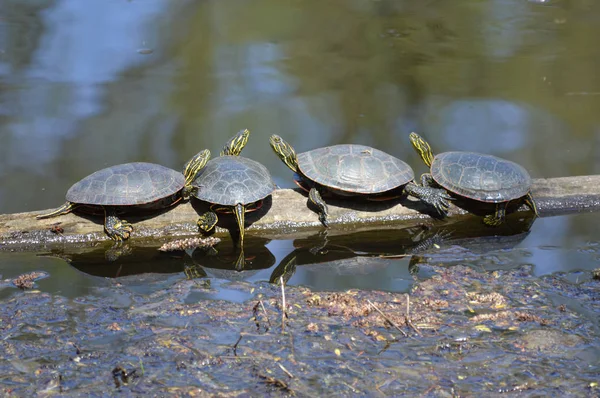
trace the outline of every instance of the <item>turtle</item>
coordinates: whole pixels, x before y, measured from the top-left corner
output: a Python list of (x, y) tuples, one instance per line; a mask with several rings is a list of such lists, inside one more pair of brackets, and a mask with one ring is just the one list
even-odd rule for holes
[(275, 185), (267, 168), (258, 162), (251, 159), (239, 156), (248, 140), (250, 132), (246, 130), (242, 130), (229, 140), (221, 152), (220, 156), (209, 161), (196, 177), (192, 184), (194, 188), (193, 196), (200, 200), (210, 204), (210, 210), (199, 217), (197, 224), (200, 229), (206, 232), (212, 230), (218, 221), (217, 213), (233, 213), (236, 218), (240, 234), (239, 244), (243, 250), (245, 219), (245, 212), (258, 210), (262, 205), (263, 200), (274, 191)]
[(497, 226), (505, 222), (507, 204), (512, 201), (524, 201), (537, 216), (539, 212), (531, 194), (532, 179), (527, 171), (520, 165), (514, 162), (492, 155), (473, 152), (453, 151), (434, 155), (430, 146), (421, 136), (416, 133), (412, 132), (409, 137), (413, 146), (424, 162), (430, 169), (430, 173), (426, 173), (421, 176), (422, 184), (428, 186), (441, 187), (456, 197), (470, 199), (475, 201), (495, 204), (495, 212), (484, 217), (483, 222), (489, 226)]
[(156, 210), (168, 207), (177, 203), (181, 200), (189, 198), (192, 191), (192, 182), (198, 171), (204, 167), (210, 158), (210, 150), (203, 150), (194, 156), (185, 166), (183, 174), (167, 167), (152, 163), (138, 162), (115, 165), (95, 172), (76, 183), (67, 191), (65, 204), (49, 213), (36, 216), (38, 220), (67, 214), (77, 208), (81, 212), (93, 214), (103, 212), (105, 217), (104, 227), (105, 231), (110, 238), (118, 242), (128, 239), (133, 229), (132, 225), (128, 222), (119, 218), (118, 214), (125, 213), (135, 209)]
[(291, 145), (277, 135), (271, 135), (270, 145), (279, 158), (296, 174), (295, 183), (308, 192), (309, 201), (317, 207), (320, 222), (328, 228), (328, 208), (322, 197), (323, 193), (346, 197), (354, 196), (374, 200), (385, 200), (397, 198), (403, 193), (417, 198), (435, 209), (440, 216), (445, 216), (451, 199), (442, 189), (420, 186), (414, 182), (414, 172), (408, 164), (401, 160), (380, 150), (368, 146), (353, 144), (344, 144), (324, 147), (297, 154)]

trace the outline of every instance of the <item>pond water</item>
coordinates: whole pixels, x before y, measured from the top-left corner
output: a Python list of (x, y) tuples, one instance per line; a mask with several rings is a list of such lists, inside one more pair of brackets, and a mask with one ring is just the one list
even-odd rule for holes
[[(0, 10), (0, 214), (53, 208), (63, 203), (65, 192), (73, 183), (96, 170), (119, 163), (147, 160), (180, 170), (190, 157), (205, 147), (216, 153), (231, 135), (246, 127), (252, 133), (244, 155), (266, 164), (279, 187), (293, 188), (292, 174), (270, 149), (267, 138), (276, 132), (300, 151), (347, 142), (371, 145), (404, 159), (420, 173), (426, 170), (407, 139), (411, 130), (424, 134), (436, 150), (474, 150), (507, 158), (522, 164), (534, 178), (600, 174), (600, 46), (600, 2), (582, 0), (326, 1), (283, 2), (272, 0), (232, 1), (96, 0), (2, 0)], [(210, 290), (192, 292), (185, 300), (221, 299), (241, 303), (254, 295), (227, 286), (230, 281), (257, 284), (285, 277), (289, 286), (306, 286), (318, 291), (342, 291), (351, 288), (407, 292), (418, 277), (427, 278), (428, 265), (466, 265), (482, 271), (509, 270), (528, 266), (536, 278), (551, 275), (574, 285), (591, 281), (591, 271), (600, 266), (600, 213), (542, 218), (524, 228), (520, 225), (501, 237), (456, 235), (411, 257), (410, 246), (418, 246), (417, 231), (374, 231), (371, 236), (315, 237), (294, 240), (249, 240), (244, 259), (250, 270), (239, 274), (231, 269), (238, 256), (230, 253), (230, 241), (222, 242), (217, 255), (200, 251), (160, 257), (155, 250), (136, 251), (109, 263), (104, 246), (82, 253), (0, 253), (0, 274), (5, 280), (36, 270), (50, 275), (35, 284), (41, 292), (74, 300), (96, 294), (108, 282), (125, 278), (136, 293), (150, 295), (190, 276), (213, 283)], [(0, 299), (9, 300), (22, 292), (3, 287)], [(143, 273), (154, 272), (161, 278), (145, 285)], [(394, 239), (411, 243), (397, 248)]]
[[(206, 147), (216, 152), (228, 137), (242, 128), (249, 128), (252, 136), (244, 154), (267, 165), (280, 187), (293, 187), (291, 173), (269, 148), (268, 137), (275, 132), (286, 138), (298, 151), (341, 143), (361, 143), (381, 148), (408, 161), (419, 173), (425, 170), (406, 137), (410, 131), (423, 132), (438, 150), (456, 149), (481, 151), (509, 158), (525, 166), (533, 177), (552, 177), (600, 173), (600, 82), (597, 77), (600, 55), (595, 40), (598, 28), (595, 3), (580, 1), (573, 7), (562, 1), (408, 2), (306, 2), (284, 6), (275, 1), (230, 2), (90, 0), (85, 3), (73, 0), (43, 1), (4, 1), (2, 7), (0, 54), (0, 125), (3, 141), (0, 151), (0, 214), (57, 207), (72, 183), (100, 168), (131, 161), (149, 161), (180, 169), (193, 154)], [(599, 240), (597, 214), (539, 219), (522, 245), (538, 274), (596, 267), (596, 257), (575, 254)], [(289, 243), (272, 242), (274, 257), (283, 258)], [(355, 286), (349, 278), (329, 284), (338, 288)], [(297, 282), (311, 284), (308, 279), (298, 277)], [(373, 287), (388, 278), (374, 280)]]

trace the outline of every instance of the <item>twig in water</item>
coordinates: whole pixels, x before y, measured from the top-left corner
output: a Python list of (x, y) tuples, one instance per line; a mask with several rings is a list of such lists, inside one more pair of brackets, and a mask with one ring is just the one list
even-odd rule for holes
[(253, 314), (254, 322), (258, 332), (260, 329), (260, 323), (258, 319), (258, 312), (259, 302), (257, 302), (253, 308)]
[(277, 363), (279, 367), (280, 367), (283, 372), (291, 378), (293, 379), (294, 377), (284, 366), (279, 363)]
[(389, 323), (399, 331), (406, 337), (408, 336), (401, 328), (388, 317), (373, 303), (369, 300), (367, 300), (370, 305)]
[(143, 363), (141, 357), (138, 357), (141, 370), (142, 374), (142, 376), (144, 376), (144, 372), (145, 374)]
[(262, 379), (267, 384), (277, 388), (283, 391), (285, 391), (291, 394), (291, 395), (295, 395), (295, 394), (285, 382), (279, 379), (263, 374), (258, 374), (258, 377)]
[(269, 318), (263, 303), (261, 299), (260, 301), (259, 299), (253, 308), (253, 312), (254, 322), (256, 326), (258, 332), (260, 329), (260, 323), (258, 317), (258, 310), (259, 304), (261, 307), (263, 312), (269, 326), (263, 326), (266, 332), (270, 329), (271, 325)]
[(282, 334), (284, 333), (285, 325), (285, 319), (287, 315), (286, 309), (285, 288), (285, 283), (282, 276), (280, 276), (280, 280), (282, 295), (282, 304), (283, 308), (282, 313)]
[(271, 324), (267, 313), (266, 308), (265, 308), (262, 300), (259, 300), (259, 302), (264, 313), (268, 324), (270, 328), (271, 326)]
[(409, 254), (392, 254), (388, 255), (384, 254), (381, 254), (377, 256), (378, 258), (389, 259), (402, 259), (407, 257), (411, 255)]
[(237, 356), (237, 349), (238, 345), (241, 341), (243, 336), (241, 333), (238, 339), (235, 344), (234, 343), (233, 350), (234, 356), (238, 357)]

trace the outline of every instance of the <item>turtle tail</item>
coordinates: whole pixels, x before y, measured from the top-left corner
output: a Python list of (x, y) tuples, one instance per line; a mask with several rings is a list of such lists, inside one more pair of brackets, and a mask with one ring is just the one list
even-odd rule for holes
[(75, 204), (71, 202), (66, 202), (65, 204), (49, 213), (37, 215), (35, 219), (44, 219), (53, 217), (70, 213), (74, 208)]
[(235, 205), (234, 210), (240, 233), (240, 247), (242, 247), (243, 249), (244, 241), (244, 237), (245, 215), (245, 206), (239, 203)]

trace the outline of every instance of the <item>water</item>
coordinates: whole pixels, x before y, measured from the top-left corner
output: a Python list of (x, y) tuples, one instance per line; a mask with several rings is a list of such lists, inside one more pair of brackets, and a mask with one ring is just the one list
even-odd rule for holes
[[(205, 147), (216, 152), (227, 138), (243, 127), (253, 133), (244, 155), (263, 161), (280, 187), (293, 187), (290, 172), (268, 148), (268, 135), (278, 132), (300, 151), (319, 146), (353, 142), (377, 146), (410, 162), (419, 173), (425, 170), (406, 139), (409, 131), (423, 132), (437, 150), (466, 149), (504, 156), (523, 164), (535, 178), (600, 173), (600, 85), (595, 77), (600, 57), (594, 38), (599, 29), (591, 2), (568, 8), (564, 2), (491, 1), (476, 3), (464, 1), (445, 4), (434, 2), (321, 3), (313, 0), (285, 8), (273, 1), (249, 4), (242, 2), (89, 1), (64, 1), (6, 2), (2, 4), (0, 55), (0, 122), (3, 140), (0, 159), (0, 212), (7, 213), (42, 209), (59, 205), (71, 183), (98, 169), (122, 162), (150, 160), (179, 170), (190, 156)], [(525, 244), (538, 274), (595, 267), (598, 258), (581, 254), (589, 244), (598, 241), (596, 215), (539, 219)]]
[[(0, 55), (0, 125), (3, 141), (0, 151), (0, 213), (45, 209), (62, 203), (68, 186), (84, 176), (103, 167), (130, 161), (151, 161), (178, 169), (201, 148), (219, 149), (227, 138), (243, 127), (253, 132), (244, 155), (263, 161), (280, 187), (293, 187), (290, 172), (268, 148), (268, 135), (278, 132), (300, 151), (319, 146), (353, 142), (377, 146), (408, 161), (419, 172), (425, 171), (407, 140), (408, 131), (424, 132), (437, 150), (460, 149), (485, 152), (507, 157), (524, 165), (535, 178), (600, 173), (600, 85), (595, 77), (600, 57), (594, 38), (599, 29), (592, 2), (569, 7), (563, 2), (488, 1), (484, 2), (425, 2), (322, 3), (313, 0), (285, 8), (273, 1), (248, 4), (241, 2), (88, 1), (64, 1), (6, 2), (2, 4)], [(538, 274), (594, 268), (598, 259), (581, 253), (598, 240), (596, 215), (539, 219), (525, 244)], [(335, 29), (328, 21), (337, 20)]]
[[(278, 133), (300, 152), (320, 146), (348, 143), (372, 145), (404, 159), (420, 173), (426, 170), (407, 140), (410, 130), (424, 134), (436, 151), (469, 150), (490, 153), (521, 163), (534, 178), (600, 174), (600, 48), (600, 3), (589, 1), (458, 0), (454, 1), (308, 1), (289, 3), (277, 1), (49, 0), (2, 0), (0, 10), (0, 214), (52, 208), (63, 203), (66, 190), (78, 180), (96, 170), (119, 163), (147, 160), (180, 170), (192, 155), (206, 147), (217, 153), (229, 136), (246, 127), (252, 134), (244, 155), (266, 164), (279, 187), (294, 187), (290, 170), (269, 149), (268, 136)], [(461, 264), (480, 271), (507, 271), (528, 267), (536, 278), (551, 277), (575, 287), (591, 283), (591, 271), (600, 266), (599, 213), (537, 219), (530, 228), (517, 227), (500, 237), (457, 232), (439, 244), (414, 254), (411, 250), (436, 230), (420, 235), (418, 228), (374, 232), (369, 236), (314, 236), (288, 240), (249, 239), (244, 258), (248, 271), (240, 273), (233, 269), (239, 258), (227, 239), (219, 245), (215, 256), (205, 252), (160, 254), (153, 247), (107, 261), (105, 245), (79, 253), (69, 253), (69, 248), (53, 253), (0, 253), (0, 300), (11, 300), (21, 296), (9, 280), (27, 272), (44, 271), (49, 276), (36, 282), (36, 289), (57, 299), (83, 303), (110, 296), (114, 306), (127, 307), (139, 297), (153, 297), (187, 278), (211, 285), (205, 289), (195, 289), (181, 302), (189, 304), (212, 298), (241, 304), (257, 295), (250, 287), (285, 278), (289, 286), (307, 286), (316, 291), (344, 291), (351, 288), (406, 293), (416, 281), (432, 276), (430, 265), (450, 266)], [(114, 289), (122, 284), (129, 293), (114, 297)]]

